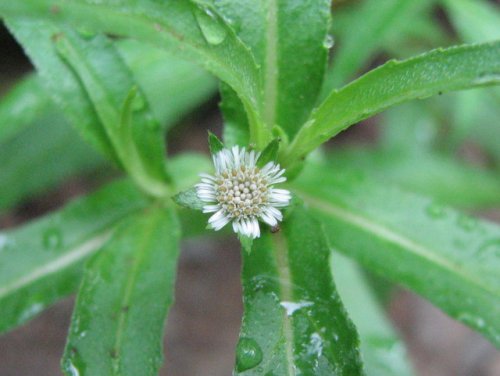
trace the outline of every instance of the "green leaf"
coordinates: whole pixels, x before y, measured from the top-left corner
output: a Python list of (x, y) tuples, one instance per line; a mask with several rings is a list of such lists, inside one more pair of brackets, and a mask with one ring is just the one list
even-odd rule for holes
[(109, 242), (87, 263), (71, 324), (69, 337), (62, 363), (63, 370), (68, 375), (156, 375), (163, 359), (162, 340), (165, 318), (173, 299), (173, 292), (180, 237), (179, 225), (175, 213), (171, 208), (157, 207), (148, 210), (131, 218), (121, 225)]
[(380, 148), (386, 150), (391, 150), (405, 154), (412, 154), (427, 157), (429, 153), (435, 153), (437, 148), (438, 139), (440, 128), (440, 118), (432, 109), (430, 101), (412, 101), (392, 108), (386, 111), (381, 117), (381, 131)]
[(0, 102), (0, 143), (3, 143), (11, 139), (17, 133), (29, 126), (38, 117), (40, 112), (44, 112), (45, 107), (53, 107), (50, 101), (43, 90), (38, 79), (30, 74), (27, 78), (21, 81), (2, 98)]
[(191, 188), (186, 190), (179, 193), (173, 197), (173, 201), (177, 204), (183, 207), (190, 209), (199, 211), (203, 210), (205, 203), (198, 198), (196, 191), (196, 187)]
[(115, 172), (93, 149), (81, 140), (75, 131), (49, 102), (46, 108), (36, 115), (36, 123), (16, 129), (17, 133), (7, 142), (0, 142), (0, 212), (13, 206), (28, 198), (46, 191), (72, 176), (88, 174), (101, 167), (107, 166), (107, 171)]
[(480, 221), (445, 207), (434, 200), (407, 193), (386, 184), (380, 184), (356, 174), (330, 170), (324, 165), (311, 165), (294, 186), (295, 193), (302, 197), (325, 225), (331, 244), (338, 250), (355, 259), (365, 266), (393, 281), (401, 284), (425, 297), (451, 316), (479, 331), (496, 344), (500, 345), (500, 307), (497, 303), (500, 296), (500, 282), (498, 278), (500, 237), (500, 227), (485, 221)]
[(60, 33), (60, 29), (47, 21), (8, 19), (5, 23), (16, 38), (23, 46), (36, 68), (41, 81), (54, 103), (78, 130), (84, 138), (108, 158), (120, 165), (119, 160), (94, 109), (78, 79), (57, 54), (54, 48), (52, 38)]
[(247, 236), (240, 234), (238, 234), (238, 239), (240, 242), (242, 248), (245, 252), (250, 253), (252, 250), (253, 240), (254, 239)]
[(144, 207), (147, 203), (143, 196), (127, 182), (120, 182), (111, 185), (87, 197), (78, 200), (70, 204), (60, 211), (18, 229), (0, 232), (0, 333), (25, 322), (51, 304), (74, 291), (78, 285), (82, 263), (102, 246), (110, 236), (115, 225), (124, 217)]
[[(0, 180), (5, 183), (0, 185), (0, 210), (8, 208), (31, 196), (47, 191), (69, 177), (85, 174), (106, 165), (105, 161), (86, 145), (63, 117), (61, 109), (53, 105), (40, 83), (40, 79), (34, 75), (29, 75), (14, 87), (12, 91), (0, 100), (0, 166)], [(130, 40), (118, 40), (113, 43), (133, 72), (139, 86), (143, 88), (156, 116), (165, 128), (170, 127), (189, 111), (207, 99), (216, 88), (215, 79), (195, 66), (173, 58), (162, 50)], [(204, 163), (205, 170), (209, 170), (208, 165)]]
[(250, 125), (242, 103), (235, 92), (228, 85), (221, 82), (219, 88), (221, 99), (219, 106), (223, 116), (224, 121), (223, 134), (224, 143), (230, 147), (236, 145), (246, 145), (250, 144)]
[[(124, 217), (146, 207), (150, 203), (128, 182), (114, 183), (98, 192), (69, 205), (61, 211), (19, 229), (0, 232), (0, 332), (23, 323), (48, 306), (76, 289), (80, 280), (83, 262), (103, 244), (117, 223)], [(207, 157), (194, 154), (182, 154), (171, 159), (171, 172), (177, 186), (182, 189), (192, 186), (198, 179), (198, 173), (211, 165)], [(190, 211), (190, 215), (183, 216), (183, 230), (186, 237), (200, 235), (206, 225), (206, 216)]]
[[(398, 149), (394, 150), (374, 150), (358, 148), (350, 148), (343, 150), (338, 150), (330, 155), (331, 169), (345, 171), (349, 170), (356, 173), (370, 175), (380, 183), (387, 183), (397, 185), (409, 191), (426, 195), (452, 206), (463, 208), (491, 208), (491, 206), (500, 206), (500, 178), (491, 172), (453, 159), (449, 156), (425, 151), (412, 153), (406, 153)], [(405, 123), (399, 125), (404, 127)]]
[(220, 151), (224, 149), (224, 144), (218, 139), (216, 135), (209, 131), (208, 134), (208, 142), (211, 154), (214, 155)]
[[(329, 47), (327, 34), (330, 20), (330, 0), (284, 1), (238, 1), (224, 0), (222, 1), (209, 1), (217, 11), (227, 19), (240, 38), (250, 47), (261, 69), (261, 80), (263, 84), (263, 93), (261, 106), (263, 119), (267, 127), (268, 133), (261, 136), (252, 135), (250, 142), (255, 142), (259, 148), (263, 148), (270, 139), (270, 131), (274, 125), (278, 124), (292, 137), (307, 118), (316, 101), (323, 79)], [(223, 103), (228, 102), (233, 109), (238, 107), (236, 99), (230, 98), (231, 94), (225, 91), (223, 98)], [(236, 125), (238, 129), (244, 125), (230, 121), (227, 126)]]
[(193, 153), (183, 153), (173, 156), (170, 160), (170, 172), (175, 183), (176, 188), (180, 190), (185, 190), (191, 187), (196, 183), (200, 182), (199, 173), (207, 173), (213, 171), (213, 165), (210, 159), (206, 155)]
[(277, 159), (278, 155), (280, 140), (276, 138), (270, 142), (262, 152), (259, 158), (256, 163), (258, 167), (264, 167), (267, 163), (273, 161), (274, 163)]
[(177, 1), (161, 2), (145, 0), (139, 3), (120, 0), (116, 1), (110, 0), (98, 3), (88, 0), (69, 0), (56, 2), (49, 0), (29, 0), (21, 2), (13, 2), (6, 0), (0, 0), (0, 15), (7, 17), (30, 17), (30, 23), (35, 18), (64, 22), (72, 26), (92, 31), (100, 31), (133, 38), (174, 52), (181, 57), (201, 64), (231, 86), (238, 94), (243, 103), (249, 117), (251, 128), (256, 130), (260, 129), (259, 111), (260, 97), (260, 83), (258, 69), (249, 50), (234, 34), (221, 18), (211, 12), (194, 5), (189, 1)]
[(243, 282), (245, 311), (236, 354), (237, 359), (236, 369), (237, 375), (294, 375), (299, 373), (309, 375), (359, 375), (363, 374), (358, 351), (358, 338), (354, 327), (347, 316), (334, 286), (330, 273), (328, 260), (330, 252), (320, 225), (314, 221), (303, 207), (297, 206), (282, 225), (282, 231), (275, 234), (264, 233), (262, 237), (254, 240), (252, 253), (243, 252)]
[(360, 337), (362, 358), (368, 376), (407, 376), (413, 374), (406, 358), (406, 350), (404, 345), (397, 335), (375, 298), (364, 276), (359, 268), (353, 261), (338, 253), (334, 253), (330, 259), (330, 263), (337, 288), (346, 308), (358, 331)]
[(432, 0), (426, 3), (428, 6), (423, 8), (421, 12), (417, 13), (416, 16), (412, 14), (406, 18), (406, 22), (400, 30), (396, 30), (384, 41), (383, 52), (392, 57), (400, 59), (405, 59), (422, 53), (438, 46), (451, 46), (451, 36), (443, 23), (437, 22), (434, 16), (436, 8), (435, 7), (436, 0)]
[(425, 98), (442, 92), (500, 83), (500, 42), (482, 44), (462, 46), (436, 50), (405, 61), (391, 61), (365, 75), (339, 90), (332, 92), (324, 102), (320, 105), (297, 135), (291, 145), (287, 157), (287, 164), (293, 163), (326, 141), (351, 125), (376, 114), (392, 106), (408, 100)]
[(144, 191), (154, 196), (161, 197), (165, 196), (167, 189), (165, 183), (168, 179), (164, 160), (165, 148), (162, 131), (157, 120), (153, 117), (145, 98), (138, 90), (130, 78), (131, 74), (110, 42), (105, 37), (97, 36), (88, 41), (69, 30), (65, 30), (58, 34), (55, 43), (57, 51), (78, 76), (121, 163), (129, 174)]
[(355, 4), (339, 15), (341, 18), (339, 27), (336, 23), (337, 12), (333, 12), (333, 26), (336, 39), (340, 40), (339, 49), (335, 48), (332, 65), (327, 72), (322, 93), (324, 99), (333, 89), (344, 83), (368, 63), (369, 58), (378, 50), (385, 46), (388, 40), (392, 39), (395, 35), (404, 35), (404, 31), (408, 24), (414, 26), (416, 19), (420, 18), (424, 10), (428, 9), (434, 0), (415, 1), (411, 0), (386, 0), (382, 2), (378, 0), (366, 0)]
[[(487, 90), (474, 90), (457, 94), (453, 97), (455, 101), (453, 109), (452, 121), (454, 142), (462, 142), (466, 139), (478, 142), (496, 162), (497, 167), (500, 166), (500, 149), (497, 141), (500, 137), (500, 129), (498, 121), (500, 114), (500, 88), (491, 88)], [(442, 0), (449, 15), (452, 23), (459, 36), (468, 43), (482, 42), (494, 39), (500, 39), (500, 8), (493, 3), (479, 0), (472, 1), (466, 0), (448, 1)]]
[(500, 7), (494, 3), (482, 0), (441, 0), (454, 25), (462, 39), (469, 43), (492, 41), (500, 39)]
[(217, 81), (213, 76), (194, 64), (181, 60), (159, 48), (133, 40), (114, 40), (114, 45), (132, 73), (137, 85), (141, 88), (152, 110), (164, 129), (169, 129), (178, 122), (188, 113), (215, 95), (217, 87)]

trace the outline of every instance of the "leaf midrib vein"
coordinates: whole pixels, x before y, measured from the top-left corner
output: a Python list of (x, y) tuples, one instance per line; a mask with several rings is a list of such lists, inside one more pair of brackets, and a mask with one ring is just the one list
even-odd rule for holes
[(14, 291), (22, 288), (49, 275), (54, 274), (74, 264), (95, 252), (109, 239), (112, 233), (112, 230), (108, 230), (93, 237), (82, 244), (63, 254), (59, 257), (31, 271), (29, 274), (22, 277), (1, 288), (0, 289), (0, 300), (4, 298)]
[[(157, 224), (157, 219), (152, 218), (147, 230), (144, 234), (143, 240), (135, 253), (138, 255), (135, 259), (132, 270), (127, 277), (125, 288), (119, 308), (118, 320), (114, 345), (113, 348), (116, 352), (117, 356), (116, 361), (119, 361), (120, 357), (120, 352), (122, 344), (123, 334), (125, 330), (125, 325), (126, 317), (129, 311), (128, 309), (124, 309), (125, 307), (129, 307), (132, 296), (134, 284), (137, 279), (139, 268), (143, 261), (147, 252), (149, 244), (152, 238), (151, 236)], [(113, 367), (114, 374), (121, 375), (120, 367)]]
[(279, 72), (277, 50), (278, 48), (277, 37), (278, 39), (277, 0), (270, 0), (267, 17), (266, 34), (265, 65), (264, 88), (264, 119), (268, 127), (274, 127), (276, 120), (277, 90)]
[[(279, 276), (280, 286), (280, 293), (281, 301), (293, 301), (293, 296), (291, 288), (292, 285), (291, 280), (290, 267), (288, 258), (287, 245), (281, 233), (278, 233), (274, 238), (274, 243), (277, 271)], [(284, 344), (287, 363), (287, 371), (288, 375), (296, 375), (293, 366), (293, 352), (294, 336), (292, 318), (288, 316), (287, 310), (283, 309), (283, 324), (282, 328), (285, 339)], [(286, 283), (282, 283), (283, 280)]]
[(378, 237), (411, 251), (415, 255), (432, 262), (442, 268), (462, 277), (465, 280), (485, 291), (485, 292), (494, 296), (499, 296), (498, 292), (485, 285), (480, 281), (477, 280), (474, 276), (467, 274), (464, 270), (449, 262), (435, 253), (431, 252), (424, 246), (412, 240), (402, 236), (391, 229), (358, 214), (350, 212), (340, 207), (334, 205), (330, 202), (311, 196), (304, 192), (295, 190), (300, 193), (304, 200), (314, 207), (315, 209), (327, 214), (332, 215), (367, 231)]

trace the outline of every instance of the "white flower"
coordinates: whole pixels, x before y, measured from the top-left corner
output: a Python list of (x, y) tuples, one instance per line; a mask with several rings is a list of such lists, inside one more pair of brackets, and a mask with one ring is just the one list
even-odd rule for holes
[(206, 174), (201, 174), (202, 182), (196, 185), (197, 196), (206, 204), (203, 208), (203, 213), (214, 213), (209, 220), (209, 226), (215, 230), (219, 230), (231, 221), (234, 232), (253, 238), (260, 237), (259, 219), (271, 226), (275, 226), (284, 217), (278, 208), (286, 207), (290, 203), (291, 195), (288, 190), (274, 188), (274, 184), (283, 183), (286, 179), (283, 175), (285, 171), (277, 163), (269, 162), (261, 169), (255, 165), (260, 155), (254, 151), (247, 152), (245, 148), (235, 146), (231, 149), (224, 149), (213, 155), (213, 159), (216, 171), (214, 176)]

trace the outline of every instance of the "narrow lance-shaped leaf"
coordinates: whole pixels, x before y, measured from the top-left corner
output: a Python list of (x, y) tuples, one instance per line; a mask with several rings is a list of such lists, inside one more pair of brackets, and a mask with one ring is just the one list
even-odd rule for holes
[(5, 142), (12, 138), (15, 134), (31, 124), (45, 108), (52, 107), (51, 102), (41, 86), (39, 79), (32, 75), (30, 75), (19, 83), (9, 92), (1, 98), (0, 105), (0, 143)]
[(216, 135), (211, 132), (208, 132), (208, 142), (210, 150), (210, 153), (213, 155), (224, 149), (224, 144), (218, 139)]
[(469, 43), (491, 41), (500, 39), (500, 8), (497, 4), (484, 0), (440, 0), (449, 15), (454, 26), (462, 39)]
[[(229, 86), (221, 81), (219, 88), (221, 99), (219, 106), (222, 112), (224, 122), (223, 129), (223, 139), (225, 144), (230, 147), (236, 145), (249, 145), (251, 139), (249, 121), (244, 110), (244, 107), (236, 92)], [(252, 138), (256, 138), (253, 134)]]
[(359, 333), (361, 344), (360, 348), (367, 376), (409, 376), (413, 374), (406, 356), (406, 350), (402, 341), (397, 335), (376, 299), (361, 270), (353, 261), (336, 252), (332, 254), (330, 262), (335, 282), (346, 308)]
[(41, 20), (33, 20), (7, 19), (6, 25), (23, 47), (37, 69), (41, 82), (57, 107), (86, 140), (95, 147), (109, 159), (120, 165), (119, 160), (104, 129), (80, 83), (71, 70), (56, 53), (52, 38), (59, 33), (60, 29), (50, 22)]
[(152, 110), (164, 129), (169, 129), (178, 122), (188, 113), (215, 95), (217, 88), (217, 79), (197, 65), (180, 59), (173, 54), (154, 46), (129, 39), (123, 39), (112, 42), (132, 73), (138, 87), (142, 90), (150, 105)]
[(435, 201), (401, 191), (386, 184), (379, 184), (356, 174), (338, 171), (332, 172), (324, 165), (311, 165), (294, 185), (294, 191), (303, 198), (324, 224), (331, 243), (336, 249), (357, 260), (366, 267), (397, 283), (401, 284), (425, 297), (451, 316), (481, 332), (495, 344), (500, 346), (500, 282), (498, 275), (500, 264), (500, 226), (484, 221), (480, 221), (445, 207)]
[(298, 133), (291, 145), (286, 160), (287, 164), (293, 163), (347, 127), (386, 109), (391, 106), (408, 100), (425, 98), (443, 92), (500, 83), (500, 42), (461, 46), (436, 50), (405, 61), (391, 61), (372, 71), (339, 90), (331, 93), (328, 97), (313, 113), (309, 120)]
[(330, 252), (320, 226), (310, 216), (302, 206), (297, 206), (283, 222), (282, 231), (274, 234), (266, 233), (254, 242), (250, 253), (243, 252), (243, 282), (245, 311), (239, 341), (236, 352), (236, 371), (238, 375), (294, 375), (298, 374), (317, 375), (363, 375), (358, 346), (358, 340), (355, 328), (347, 316), (332, 281), (328, 261)]
[[(18, 129), (16, 135), (7, 142), (0, 142), (0, 212), (11, 207), (25, 199), (45, 191), (50, 187), (54, 187), (62, 181), (76, 175), (88, 174), (101, 167), (106, 166), (106, 161), (100, 156), (87, 144), (81, 140), (78, 134), (50, 103), (37, 117), (36, 123), (30, 124), (24, 129)], [(117, 171), (110, 169), (108, 164), (108, 171), (112, 173)]]
[(350, 170), (354, 173), (367, 174), (381, 182), (397, 185), (406, 190), (432, 197), (449, 205), (466, 209), (489, 208), (500, 205), (500, 178), (492, 171), (479, 169), (475, 166), (460, 162), (449, 156), (429, 152), (405, 153), (400, 150), (369, 150), (356, 147), (334, 152), (329, 156), (330, 168), (335, 171), (339, 170), (343, 171)]
[(242, 144), (255, 143), (260, 150), (270, 141), (272, 127), (279, 125), (289, 136), (293, 136), (308, 116), (317, 99), (322, 83), (327, 61), (328, 50), (331, 46), (327, 33), (330, 19), (330, 1), (324, 0), (290, 1), (216, 1), (210, 0), (214, 9), (225, 17), (241, 39), (251, 48), (257, 62), (261, 67), (260, 79), (263, 87), (261, 107), (262, 118), (267, 128), (265, 132), (257, 135), (250, 129), (250, 141), (245, 141), (247, 124), (244, 119), (242, 106), (232, 91), (225, 88), (221, 89), (223, 100), (221, 106), (225, 114), (227, 139), (224, 140), (230, 145), (237, 143)]
[(57, 36), (54, 41), (58, 52), (72, 69), (80, 80), (93, 106), (120, 161), (129, 174), (144, 191), (156, 196), (162, 196), (166, 190), (165, 181), (168, 180), (164, 159), (165, 149), (162, 131), (158, 121), (151, 112), (144, 96), (133, 83), (130, 77), (131, 73), (122, 61), (111, 43), (104, 36), (97, 36), (89, 40), (85, 40), (70, 30), (65, 30)]
[(274, 139), (265, 147), (257, 161), (257, 166), (261, 168), (265, 166), (267, 163), (276, 161), (278, 156), (278, 153), (280, 145), (280, 139), (275, 138), (277, 139)]
[(236, 36), (220, 17), (195, 5), (189, 1), (177, 1), (159, 2), (149, 0), (131, 3), (123, 0), (115, 1), (108, 0), (97, 3), (90, 0), (67, 0), (63, 1), (43, 0), (28, 0), (21, 2), (13, 2), (6, 0), (0, 0), (0, 15), (6, 17), (30, 17), (30, 23), (34, 18), (61, 21), (74, 27), (83, 28), (87, 31), (100, 31), (133, 38), (174, 52), (181, 57), (201, 64), (228, 84), (237, 92), (245, 107), (253, 129), (259, 129), (260, 116), (258, 106), (260, 102), (260, 83), (258, 69), (249, 50)]
[(341, 42), (335, 47), (332, 62), (332, 66), (328, 69), (323, 87), (322, 98), (326, 97), (333, 89), (343, 84), (365, 65), (369, 63), (369, 58), (386, 43), (394, 35), (405, 35), (404, 30), (408, 24), (414, 25), (416, 19), (421, 17), (422, 10), (430, 6), (435, 0), (423, 0), (419, 1), (409, 0), (366, 0), (356, 4), (345, 11), (341, 23), (344, 27), (340, 30), (336, 21), (336, 11), (333, 12), (333, 29), (335, 37)]
[(173, 290), (179, 246), (180, 231), (176, 215), (172, 208), (154, 207), (128, 219), (123, 223), (103, 249), (87, 263), (82, 283), (79, 291), (70, 329), (68, 341), (62, 363), (63, 370), (68, 375), (89, 375), (96, 376), (123, 375), (156, 375), (163, 359), (162, 342), (164, 324), (168, 310), (173, 300)]
[(116, 223), (126, 216), (144, 207), (147, 203), (143, 196), (127, 182), (120, 182), (111, 185), (89, 196), (70, 204), (59, 212), (15, 230), (0, 232), (0, 332), (22, 324), (51, 304), (74, 291), (78, 285), (83, 261), (98, 250), (110, 236)]
[[(429, 101), (413, 101), (390, 109), (382, 115), (380, 147), (371, 150), (357, 147), (337, 151), (328, 157), (335, 169), (360, 169), (369, 174), (375, 175), (378, 179), (398, 185), (404, 189), (436, 198), (452, 206), (463, 208), (485, 208), (500, 204), (500, 177), (489, 171), (459, 160), (454, 156), (435, 150), (440, 147), (451, 148), (450, 134), (443, 135), (440, 131), (439, 117), (435, 114)], [(485, 95), (493, 88), (472, 90), (454, 94), (467, 94), (480, 91)], [(483, 121), (483, 117), (475, 117), (475, 125), (479, 126)], [(494, 128), (492, 121), (486, 126)], [(445, 111), (451, 111), (448, 106)], [(440, 136), (446, 137), (441, 141)]]
[[(495, 87), (487, 90), (475, 90), (459, 93), (454, 97), (455, 101), (451, 121), (453, 127), (451, 135), (455, 145), (464, 142), (464, 139), (472, 140), (480, 144), (489, 154), (496, 163), (497, 167), (500, 163), (500, 150), (498, 142), (500, 138), (500, 88)], [(500, 5), (484, 0), (459, 0), (455, 1), (441, 0), (458, 35), (467, 43), (475, 43), (500, 39)]]
[[(129, 182), (125, 181), (113, 184), (89, 196), (79, 200), (57, 213), (48, 216), (18, 229), (0, 232), (0, 333), (23, 323), (57, 300), (73, 292), (78, 286), (84, 261), (99, 249), (112, 233), (115, 226), (121, 219), (146, 207), (150, 202)], [(177, 156), (171, 159), (171, 172), (177, 187), (181, 190), (193, 185), (198, 179), (198, 173), (209, 169), (210, 163), (206, 157), (199, 155), (188, 154)], [(206, 224), (206, 216), (184, 215), (183, 230), (186, 236), (200, 235)]]
[[(83, 141), (64, 117), (61, 109), (53, 104), (49, 96), (43, 88), (37, 75), (30, 74), (14, 87), (11, 92), (0, 100), (0, 166), (0, 179), (4, 184), (0, 184), (0, 210), (7, 209), (28, 197), (41, 193), (59, 184), (67, 178), (92, 172), (106, 164), (105, 160)], [(164, 51), (132, 40), (117, 40), (113, 43), (123, 57), (135, 77), (138, 86), (142, 88), (163, 129), (171, 127), (185, 114), (207, 99), (216, 89), (216, 80), (199, 67), (174, 58)], [(197, 90), (192, 90), (195, 83)]]

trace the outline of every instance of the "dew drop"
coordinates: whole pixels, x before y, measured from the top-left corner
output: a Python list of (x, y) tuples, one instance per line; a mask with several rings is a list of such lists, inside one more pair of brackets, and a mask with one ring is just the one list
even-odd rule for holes
[(296, 311), (306, 307), (312, 306), (314, 304), (311, 302), (305, 301), (297, 302), (299, 303), (293, 302), (283, 301), (279, 303), (286, 311), (288, 316), (292, 316)]
[(56, 250), (60, 248), (62, 244), (62, 236), (60, 231), (55, 228), (48, 228), (43, 235), (43, 246), (45, 250), (50, 251)]
[(323, 46), (327, 49), (331, 49), (334, 45), (335, 41), (333, 36), (331, 34), (327, 34), (323, 42)]
[(262, 362), (263, 354), (261, 349), (255, 340), (248, 338), (241, 338), (237, 346), (236, 353), (236, 367), (238, 372), (242, 372), (256, 367)]
[(70, 362), (67, 369), (70, 372), (71, 376), (80, 376), (79, 370), (78, 370), (74, 364)]
[(44, 305), (38, 302), (34, 302), (19, 314), (19, 322), (23, 322), (33, 317), (39, 313), (44, 309)]
[(227, 31), (213, 13), (209, 9), (204, 11), (197, 11), (195, 14), (198, 24), (203, 35), (207, 42), (213, 45), (217, 45), (223, 42), (227, 35)]
[(500, 76), (498, 73), (494, 72), (485, 72), (480, 74), (473, 80), (473, 84), (478, 85), (484, 85), (489, 84), (493, 82), (497, 82), (500, 81)]
[(320, 335), (317, 333), (313, 333), (311, 336), (309, 346), (308, 344), (307, 353), (309, 355), (313, 355), (319, 357), (321, 356), (323, 349), (323, 342)]
[(93, 38), (97, 35), (96, 34), (93, 30), (83, 27), (79, 27), (77, 30), (78, 34), (84, 39), (88, 40)]
[(479, 317), (466, 313), (462, 313), (457, 317), (459, 321), (460, 321), (469, 326), (479, 329), (483, 329), (485, 326), (485, 322), (483, 318)]
[(445, 209), (441, 204), (437, 203), (431, 203), (426, 209), (427, 214), (432, 218), (437, 219), (437, 218), (441, 218), (445, 216)]

